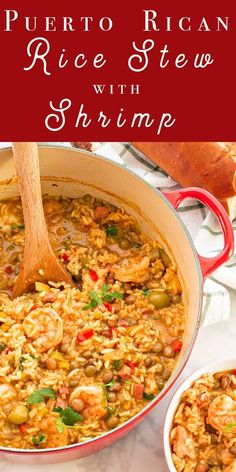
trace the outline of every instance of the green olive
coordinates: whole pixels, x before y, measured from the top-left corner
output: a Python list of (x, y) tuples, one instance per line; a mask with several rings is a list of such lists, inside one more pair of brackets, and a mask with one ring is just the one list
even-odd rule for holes
[(168, 294), (164, 292), (156, 290), (152, 290), (154, 291), (151, 291), (148, 298), (149, 298), (149, 302), (156, 308), (161, 308), (168, 307), (170, 304), (170, 298)]
[(88, 365), (85, 370), (85, 375), (88, 377), (93, 377), (96, 373), (96, 367), (92, 365)]
[(160, 252), (161, 258), (165, 268), (168, 268), (171, 264), (171, 260), (163, 248), (162, 250), (161, 248)]
[(12, 423), (18, 425), (19, 425), (28, 421), (29, 417), (29, 412), (27, 407), (23, 405), (19, 404), (13, 408), (8, 416), (8, 420)]

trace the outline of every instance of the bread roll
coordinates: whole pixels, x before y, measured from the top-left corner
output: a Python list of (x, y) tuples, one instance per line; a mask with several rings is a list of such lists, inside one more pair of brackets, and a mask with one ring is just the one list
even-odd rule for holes
[(232, 218), (236, 217), (236, 147), (235, 143), (201, 142), (132, 142), (134, 146), (157, 164), (164, 170), (177, 182), (184, 187), (195, 186), (203, 188), (207, 190), (220, 200)]

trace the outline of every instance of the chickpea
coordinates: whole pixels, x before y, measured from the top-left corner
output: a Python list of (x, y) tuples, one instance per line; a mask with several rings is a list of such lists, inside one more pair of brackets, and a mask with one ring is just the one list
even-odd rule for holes
[(52, 358), (48, 358), (45, 363), (48, 370), (52, 370), (52, 371), (56, 370), (57, 366), (57, 364), (56, 360)]
[(175, 352), (173, 348), (169, 345), (168, 345), (164, 347), (163, 351), (163, 355), (168, 358), (173, 358), (175, 356)]
[(56, 295), (54, 293), (50, 293), (50, 292), (46, 294), (45, 294), (42, 299), (43, 303), (53, 303), (56, 299)]
[(125, 297), (125, 302), (126, 304), (131, 305), (135, 303), (136, 299), (135, 295), (129, 295)]
[(209, 470), (209, 466), (206, 464), (197, 464), (196, 469), (195, 467), (195, 472), (207, 472)]
[(236, 446), (231, 446), (229, 449), (229, 451), (232, 455), (236, 456)]
[(152, 366), (153, 366), (153, 359), (150, 357), (146, 357), (148, 358), (144, 361), (146, 362), (144, 363), (146, 368), (148, 368)]
[(69, 381), (69, 387), (76, 387), (79, 383), (79, 379), (75, 378), (71, 379)]
[(227, 375), (224, 375), (222, 376), (220, 381), (221, 387), (224, 390), (226, 390), (229, 386), (231, 382), (230, 376), (226, 374)]
[(91, 358), (92, 354), (93, 353), (89, 350), (85, 350), (87, 351), (84, 351), (82, 355), (83, 355), (83, 357), (87, 359), (90, 358)]
[(130, 247), (130, 242), (127, 240), (129, 239), (123, 238), (119, 241), (119, 244), (120, 248), (124, 250), (128, 250)]
[(117, 427), (119, 423), (119, 421), (118, 417), (113, 416), (109, 418), (108, 418), (106, 422), (107, 426), (109, 429), (113, 429)]
[(86, 367), (85, 371), (85, 375), (88, 377), (93, 377), (96, 373), (96, 367), (92, 365), (90, 365)]
[(153, 352), (157, 354), (158, 353), (162, 352), (163, 348), (163, 344), (161, 342), (157, 342), (159, 343), (154, 344), (151, 349), (152, 351)]
[(108, 372), (105, 372), (102, 379), (104, 384), (106, 384), (110, 382), (113, 378), (113, 373), (110, 371), (106, 371)]
[(78, 412), (80, 412), (84, 409), (85, 405), (83, 401), (84, 400), (78, 399), (74, 399), (71, 403), (72, 408)]
[(18, 425), (19, 425), (28, 421), (29, 419), (29, 412), (27, 407), (23, 405), (19, 404), (17, 404), (11, 411), (9, 415), (8, 416), (8, 420), (12, 423)]
[(112, 319), (109, 319), (107, 322), (108, 326), (111, 327), (111, 328), (116, 326), (116, 321)]
[(70, 350), (70, 343), (66, 342), (65, 342), (61, 344), (60, 349), (61, 352), (66, 353)]
[(71, 366), (72, 370), (80, 367), (81, 363), (78, 359), (76, 359), (71, 362)]
[(107, 395), (108, 402), (115, 402), (117, 397), (115, 393), (113, 392), (108, 392)]
[(181, 301), (181, 295), (173, 295), (172, 294), (171, 299), (174, 304), (180, 303)]

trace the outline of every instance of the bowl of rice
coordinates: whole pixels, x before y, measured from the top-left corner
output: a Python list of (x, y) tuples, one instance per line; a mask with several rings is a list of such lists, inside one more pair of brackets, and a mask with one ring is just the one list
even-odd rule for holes
[(174, 394), (168, 407), (164, 423), (164, 430), (163, 435), (165, 456), (170, 472), (222, 472), (235, 472), (236, 468), (236, 359), (226, 359), (203, 366), (184, 380)]

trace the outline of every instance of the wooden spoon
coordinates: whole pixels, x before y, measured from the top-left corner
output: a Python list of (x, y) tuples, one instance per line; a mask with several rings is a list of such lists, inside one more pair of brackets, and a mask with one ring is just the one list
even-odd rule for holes
[(19, 274), (14, 287), (13, 297), (19, 296), (26, 292), (35, 290), (35, 282), (38, 281), (44, 283), (48, 283), (48, 281), (63, 282), (73, 285), (70, 275), (58, 260), (50, 244), (48, 232), (44, 215), (43, 208), (41, 190), (38, 151), (37, 143), (17, 142), (12, 144), (13, 151), (22, 203), (24, 219), (26, 231), (26, 235), (24, 252)]

